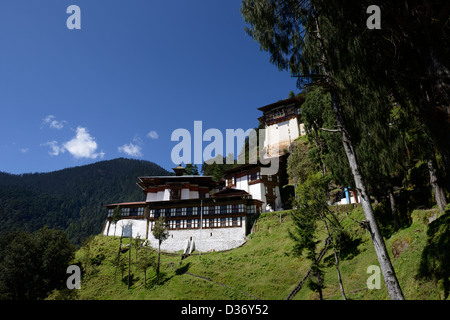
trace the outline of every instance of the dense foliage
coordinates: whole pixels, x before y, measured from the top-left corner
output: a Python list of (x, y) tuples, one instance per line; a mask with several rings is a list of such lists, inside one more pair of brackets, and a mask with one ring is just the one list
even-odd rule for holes
[(74, 256), (75, 248), (67, 239), (63, 231), (43, 228), (32, 233), (20, 231), (10, 232), (0, 236), (0, 299), (28, 300), (43, 299), (54, 289), (60, 289), (65, 287), (67, 276), (66, 272), (67, 268)]
[(0, 172), (0, 218), (2, 222), (0, 226), (0, 235), (12, 230), (34, 231), (46, 225), (50, 228), (63, 230), (72, 243), (79, 244), (90, 235), (97, 234), (101, 231), (106, 215), (105, 204), (129, 201), (142, 201), (144, 197), (141, 190), (136, 184), (138, 176), (169, 175), (167, 171), (152, 162), (119, 158), (119, 159), (98, 162), (90, 165), (71, 168), (48, 173), (39, 173), (15, 175)]

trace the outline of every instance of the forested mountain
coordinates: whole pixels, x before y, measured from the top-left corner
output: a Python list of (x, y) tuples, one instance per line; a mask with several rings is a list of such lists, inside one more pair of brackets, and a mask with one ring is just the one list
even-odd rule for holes
[(77, 244), (90, 235), (100, 233), (106, 216), (105, 204), (126, 201), (141, 201), (145, 199), (141, 190), (136, 184), (138, 176), (170, 175), (169, 172), (154, 163), (147, 161), (120, 158), (112, 160), (103, 161), (88, 165), (70, 168), (48, 173), (39, 173), (16, 175), (0, 172), (0, 234), (13, 230), (34, 231), (46, 225), (50, 228), (64, 230), (71, 243)]

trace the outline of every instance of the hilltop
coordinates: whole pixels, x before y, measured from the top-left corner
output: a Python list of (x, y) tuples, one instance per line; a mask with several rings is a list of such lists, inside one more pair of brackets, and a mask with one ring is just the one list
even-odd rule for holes
[(136, 187), (137, 177), (144, 175), (170, 175), (170, 173), (155, 163), (147, 161), (119, 158), (114, 160), (102, 161), (87, 165), (75, 167), (47, 173), (37, 173), (17, 175), (0, 172), (0, 218), (2, 222), (0, 226), (0, 234), (14, 230), (34, 231), (46, 225), (50, 228), (64, 230), (70, 241), (75, 244), (79, 244), (88, 236), (100, 233), (106, 214), (104, 204), (125, 201), (140, 201), (144, 198), (142, 192)]
[[(144, 273), (137, 268), (135, 262), (140, 256), (155, 254), (154, 250), (141, 246), (136, 256), (136, 248), (131, 248), (131, 288), (127, 291), (127, 282), (129, 251), (122, 254), (124, 273), (114, 267), (120, 238), (97, 235), (77, 251), (74, 263), (81, 265), (84, 274), (80, 290), (54, 292), (49, 299), (112, 299), (129, 300), (190, 299), (194, 300), (253, 299), (267, 299), (284, 300), (308, 272), (310, 266), (308, 260), (291, 254), (293, 242), (287, 233), (293, 226), (289, 211), (262, 214), (257, 221), (254, 232), (243, 246), (229, 251), (202, 253), (201, 258), (197, 252), (181, 261), (180, 254), (163, 254), (161, 261), (162, 281), (158, 287), (155, 283), (155, 271), (149, 267), (147, 274), (147, 285), (144, 285)], [(394, 233), (385, 232), (386, 245), (406, 299), (416, 299), (431, 300), (448, 299), (449, 288), (448, 284), (449, 272), (448, 246), (450, 211), (440, 215), (430, 225), (428, 218), (436, 213), (436, 209), (413, 211), (411, 224)], [(341, 256), (340, 268), (347, 299), (364, 300), (390, 299), (382, 279), (381, 290), (367, 288), (368, 266), (378, 264), (370, 235), (353, 220), (361, 220), (364, 216), (360, 206), (352, 207), (340, 208), (342, 223), (349, 237)], [(341, 299), (332, 253), (330, 249), (324, 256), (325, 287), (323, 299)], [(293, 300), (304, 300), (319, 299), (305, 284)], [(323, 245), (324, 233), (318, 233), (317, 240)], [(122, 244), (128, 244), (129, 239), (124, 239)]]

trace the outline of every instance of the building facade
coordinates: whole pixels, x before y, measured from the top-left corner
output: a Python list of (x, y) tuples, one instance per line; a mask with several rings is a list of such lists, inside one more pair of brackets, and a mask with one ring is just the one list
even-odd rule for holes
[(258, 108), (264, 115), (257, 119), (264, 125), (266, 134), (264, 142), (264, 150), (269, 158), (282, 155), (285, 150), (290, 150), (290, 146), (293, 141), (300, 136), (306, 134), (301, 118), (301, 106), (304, 102), (304, 98), (290, 98)]
[[(177, 175), (173, 176), (139, 177), (138, 186), (143, 190), (146, 200), (141, 202), (134, 202), (110, 204), (106, 206), (108, 210), (107, 217), (102, 234), (112, 236), (120, 236), (129, 231), (134, 238), (138, 236), (142, 239), (147, 239), (151, 246), (157, 248), (159, 242), (151, 235), (156, 220), (161, 216), (165, 217), (166, 223), (169, 233), (169, 238), (160, 245), (162, 250), (174, 252), (187, 249), (191, 251), (195, 249), (203, 252), (213, 250), (217, 251), (235, 248), (243, 244), (255, 218), (261, 212), (262, 202), (253, 198), (249, 193), (242, 190), (219, 190), (222, 184), (214, 181), (210, 176), (182, 176), (184, 169), (180, 166), (174, 169)], [(113, 216), (116, 207), (120, 212), (120, 219), (114, 224)]]
[(280, 173), (273, 175), (262, 175), (261, 172), (262, 164), (258, 163), (259, 164), (245, 164), (226, 171), (224, 173), (225, 184), (226, 188), (230, 188), (242, 190), (252, 195), (253, 199), (261, 200), (262, 204), (262, 211), (281, 210), (282, 208), (282, 204), (279, 184), (280, 186)]

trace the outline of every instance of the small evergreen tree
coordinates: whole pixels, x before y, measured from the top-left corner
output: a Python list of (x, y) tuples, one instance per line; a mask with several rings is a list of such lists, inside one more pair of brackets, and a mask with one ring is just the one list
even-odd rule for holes
[(160, 263), (160, 251), (161, 243), (167, 239), (169, 235), (166, 225), (164, 216), (160, 216), (155, 222), (152, 233), (153, 233), (154, 238), (158, 240), (158, 257), (156, 269), (157, 277), (157, 284), (159, 284)]
[(199, 173), (197, 165), (195, 164), (188, 163), (185, 167), (185, 171), (184, 175), (199, 175)]
[(144, 272), (144, 286), (146, 285), (147, 275), (146, 277), (147, 271), (147, 269), (151, 267), (155, 267), (156, 265), (156, 260), (154, 255), (149, 253), (149, 252), (144, 253), (146, 254), (142, 254), (140, 255), (138, 260), (137, 261), (137, 266), (138, 270), (140, 270)]

